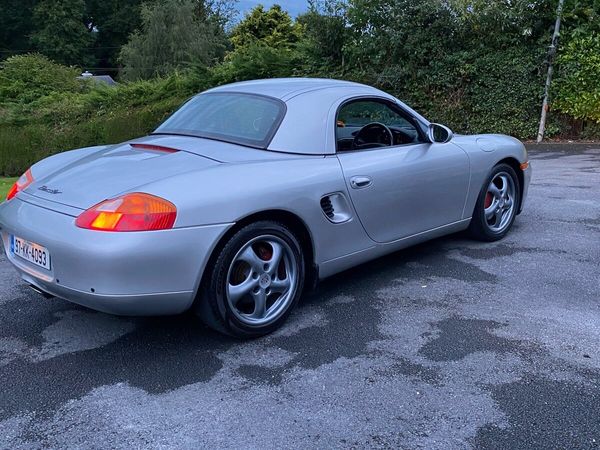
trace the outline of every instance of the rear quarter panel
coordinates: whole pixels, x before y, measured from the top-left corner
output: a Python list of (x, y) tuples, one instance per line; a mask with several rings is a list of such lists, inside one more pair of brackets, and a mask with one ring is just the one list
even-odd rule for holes
[(349, 198), (338, 160), (333, 156), (299, 156), (298, 158), (233, 164), (224, 163), (206, 170), (191, 172), (150, 184), (136, 189), (164, 197), (175, 203), (178, 209), (177, 228), (226, 223), (233, 224), (255, 213), (271, 210), (282, 210), (295, 214), (305, 223), (312, 237), (316, 264), (370, 247), (375, 245), (366, 235), (354, 211), (350, 220), (341, 224), (333, 224), (324, 215), (320, 206), (321, 196), (340, 191)]

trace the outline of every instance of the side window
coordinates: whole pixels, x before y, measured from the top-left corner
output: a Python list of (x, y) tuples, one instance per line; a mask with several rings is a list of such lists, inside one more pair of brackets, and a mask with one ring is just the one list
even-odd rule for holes
[(336, 138), (338, 151), (358, 150), (400, 145), (420, 142), (420, 136), (415, 125), (410, 122), (397, 108), (385, 101), (373, 99), (375, 100), (359, 100), (348, 102), (341, 107), (336, 118)]

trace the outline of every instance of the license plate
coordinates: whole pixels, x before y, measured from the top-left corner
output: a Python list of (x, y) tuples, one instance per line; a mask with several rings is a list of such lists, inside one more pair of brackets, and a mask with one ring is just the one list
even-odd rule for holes
[(33, 264), (43, 268), (47, 270), (51, 270), (51, 261), (50, 254), (47, 249), (40, 245), (15, 236), (11, 236), (11, 250), (14, 255), (28, 261)]

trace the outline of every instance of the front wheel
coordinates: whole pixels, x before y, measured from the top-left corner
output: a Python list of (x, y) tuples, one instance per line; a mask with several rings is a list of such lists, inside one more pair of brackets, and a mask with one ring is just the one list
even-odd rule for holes
[(197, 312), (206, 324), (220, 332), (242, 338), (258, 337), (269, 333), (280, 327), (298, 302), (304, 286), (305, 268), (303, 252), (297, 238), (284, 224), (268, 221), (261, 221), (246, 226), (233, 235), (225, 245), (204, 279), (197, 305)]
[(520, 185), (516, 174), (513, 168), (506, 164), (499, 164), (492, 169), (481, 190), (476, 204), (469, 228), (470, 233), (475, 239), (486, 241), (495, 241), (503, 238), (508, 232), (512, 226), (519, 208), (520, 194)]

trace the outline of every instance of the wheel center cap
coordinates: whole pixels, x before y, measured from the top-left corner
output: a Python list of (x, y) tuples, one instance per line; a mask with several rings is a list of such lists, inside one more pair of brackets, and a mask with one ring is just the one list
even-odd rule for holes
[(500, 208), (504, 208), (505, 204), (505, 202), (503, 198), (501, 201), (500, 199), (499, 206)]
[(271, 282), (271, 277), (269, 274), (265, 273), (260, 277), (259, 282), (260, 287), (264, 289), (270, 286)]

